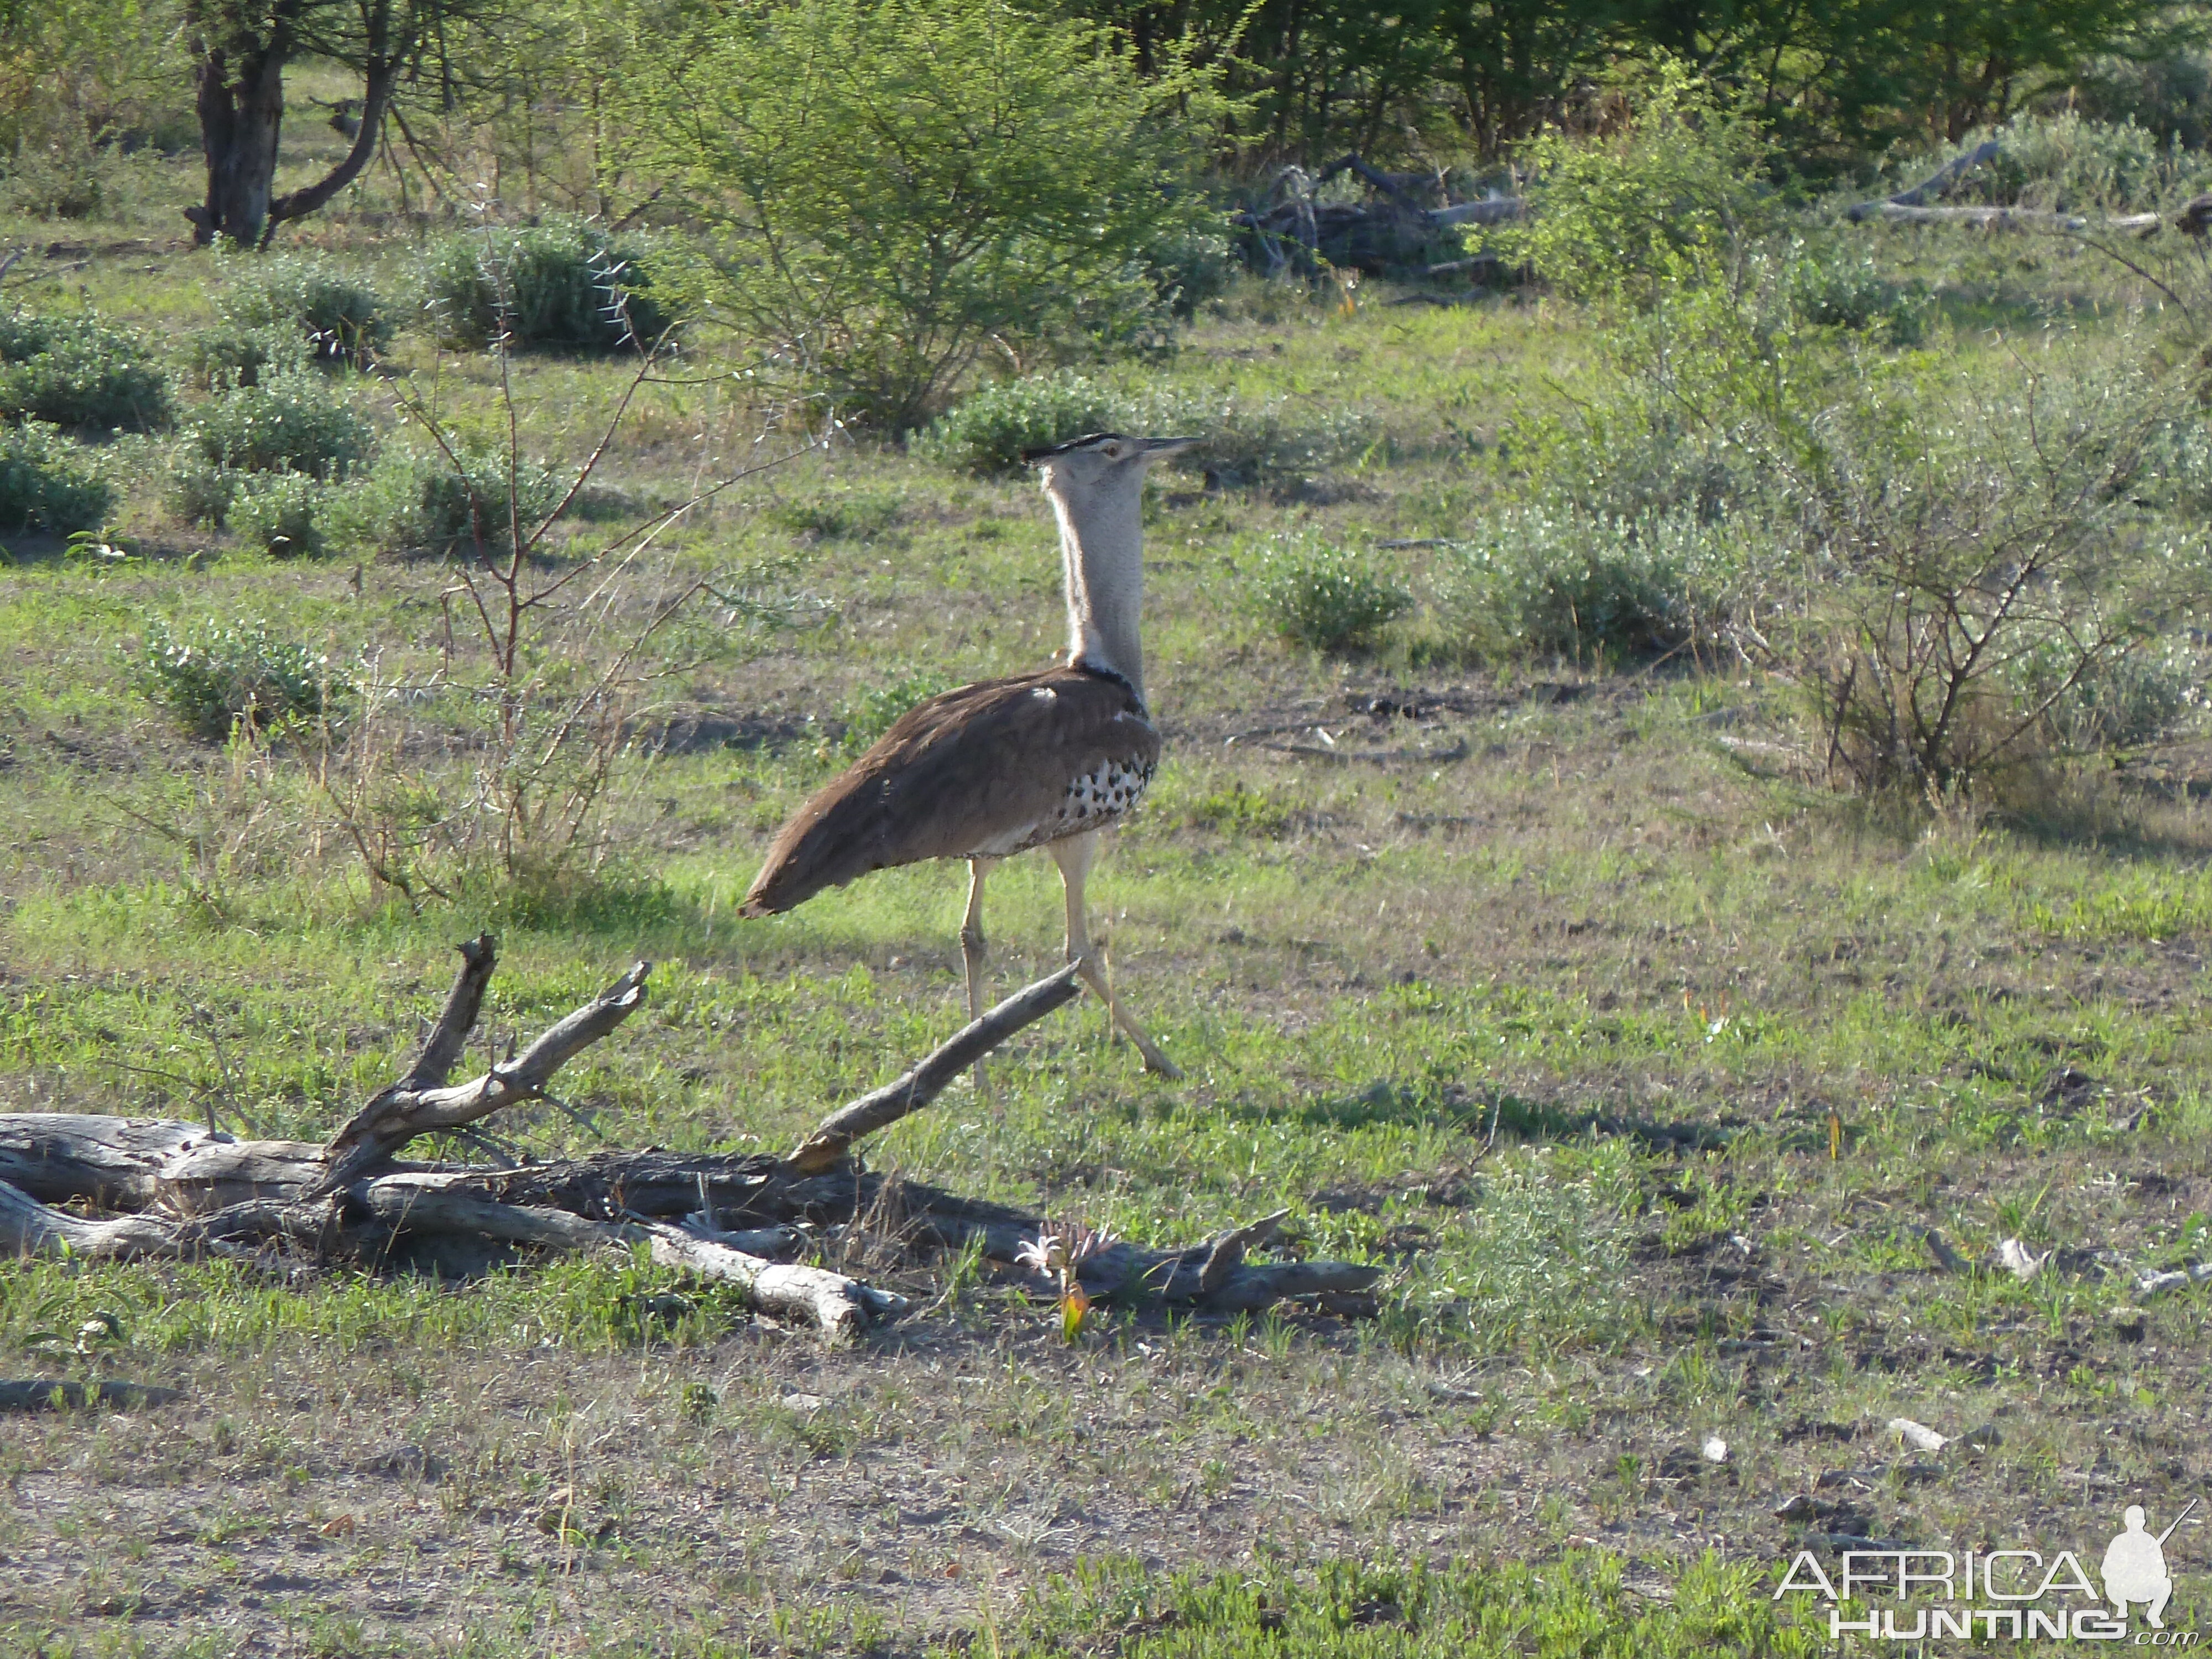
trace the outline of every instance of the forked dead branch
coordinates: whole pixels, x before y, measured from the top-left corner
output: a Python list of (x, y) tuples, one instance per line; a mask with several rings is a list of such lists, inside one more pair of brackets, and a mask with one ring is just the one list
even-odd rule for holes
[[(0, 1114), (0, 1252), (118, 1260), (265, 1255), (463, 1276), (532, 1255), (646, 1246), (658, 1263), (737, 1287), (755, 1311), (847, 1336), (906, 1312), (907, 1298), (810, 1262), (828, 1235), (861, 1226), (883, 1236), (902, 1256), (973, 1249), (1012, 1282), (1050, 1297), (1053, 1282), (1018, 1260), (1046, 1224), (1034, 1215), (866, 1170), (854, 1152), (860, 1139), (927, 1105), (952, 1080), (1010, 1036), (1081, 994), (1073, 965), (1029, 986), (981, 1015), (895, 1081), (833, 1112), (788, 1155), (680, 1154), (656, 1149), (518, 1165), (400, 1163), (398, 1155), (423, 1133), (460, 1133), (510, 1106), (545, 1099), (559, 1068), (613, 1031), (644, 1003), (651, 963), (642, 962), (504, 1062), (465, 1084), (451, 1084), (497, 961), (489, 934), (460, 945), (462, 965), (434, 1027), (406, 1075), (373, 1097), (326, 1144), (234, 1139), (207, 1126), (94, 1115)], [(1280, 1214), (1186, 1249), (1145, 1249), (1121, 1241), (1084, 1259), (1078, 1277), (1092, 1302), (1158, 1303), (1193, 1311), (1252, 1311), (1291, 1297), (1339, 1313), (1363, 1312), (1381, 1269), (1355, 1263), (1249, 1260), (1277, 1238)]]

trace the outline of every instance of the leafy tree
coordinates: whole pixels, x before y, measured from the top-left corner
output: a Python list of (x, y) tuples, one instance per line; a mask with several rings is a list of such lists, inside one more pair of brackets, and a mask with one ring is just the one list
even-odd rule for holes
[[(184, 0), (186, 37), (194, 59), (198, 112), (206, 163), (207, 191), (204, 204), (185, 210), (203, 243), (222, 237), (246, 247), (260, 246), (275, 224), (313, 214), (355, 179), (374, 155), (386, 112), (402, 75), (417, 67), (447, 25), (487, 11), (497, 0)], [(314, 57), (343, 64), (362, 76), (364, 94), (354, 143), (347, 155), (319, 180), (278, 197), (273, 190), (284, 108), (283, 76), (293, 61)]]
[(1617, 0), (1581, 0), (1580, 3), (1557, 3), (1555, 0), (1464, 0), (1438, 7), (1436, 26), (1449, 51), (1447, 74), (1462, 99), (1462, 116), (1485, 156), (1496, 156), (1508, 143), (1533, 135), (1547, 118), (1555, 118), (1580, 77), (1598, 66), (1621, 17)]
[(641, 135), (646, 169), (663, 177), (710, 230), (710, 251), (689, 276), (690, 292), (702, 315), (725, 322), (852, 415), (897, 431), (925, 420), (949, 386), (986, 353), (1016, 364), (1085, 344), (1119, 343), (1165, 319), (1146, 255), (1208, 217), (1188, 173), (1203, 134), (1223, 110), (1211, 76), (1171, 57), (1149, 82), (1139, 79), (1126, 50), (1098, 26), (1028, 17), (996, 0), (821, 0), (800, 8), (720, 17), (656, 54), (638, 53), (627, 114)]

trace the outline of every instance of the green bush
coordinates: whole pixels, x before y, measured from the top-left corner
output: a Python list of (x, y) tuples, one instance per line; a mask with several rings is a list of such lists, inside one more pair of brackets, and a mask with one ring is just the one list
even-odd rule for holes
[(1652, 515), (1638, 520), (1607, 519), (1579, 510), (1528, 505), (1500, 515), (1439, 562), (1437, 611), (1455, 644), (1473, 656), (1498, 659), (1522, 656), (1602, 662), (1678, 646), (1711, 623), (1728, 577), (1729, 560), (1723, 532), (1686, 514)]
[(441, 339), (449, 345), (483, 349), (504, 337), (514, 348), (604, 352), (653, 345), (672, 320), (656, 298), (644, 243), (616, 237), (587, 220), (556, 216), (532, 228), (496, 227), (450, 236), (431, 248), (423, 270), (426, 297)]
[(837, 714), (842, 726), (836, 749), (848, 756), (861, 752), (884, 735), (904, 714), (925, 700), (951, 688), (952, 683), (940, 675), (922, 671), (865, 690), (841, 703)]
[(1963, 176), (1947, 193), (1947, 201), (2002, 204), (2041, 209), (2136, 210), (2159, 208), (2176, 191), (2203, 182), (2203, 158), (2161, 143), (2152, 133), (2127, 118), (2116, 122), (2091, 119), (2068, 110), (2048, 117), (2024, 112), (2002, 126), (1978, 130), (1963, 139), (1954, 154), (1969, 151), (1991, 137), (2001, 143), (1997, 155)]
[(343, 476), (372, 455), (375, 434), (368, 419), (319, 376), (293, 373), (267, 375), (254, 385), (222, 392), (203, 406), (189, 434), (191, 449), (206, 464), (239, 471), (295, 471), (325, 480)]
[(2052, 638), (2027, 651), (2007, 667), (2014, 706), (2026, 714), (2039, 710), (2051, 743), (2062, 749), (2081, 752), (2139, 746), (2162, 737), (2203, 694), (2203, 663), (2186, 641), (2173, 639), (2146, 641), (2137, 648), (2112, 657), (2084, 661), (2063, 639)]
[(276, 638), (260, 620), (206, 628), (182, 635), (156, 617), (149, 620), (136, 665), (144, 694), (201, 738), (221, 741), (236, 730), (266, 731), (333, 714), (354, 688), (332, 671), (327, 657), (301, 643)]
[(316, 360), (365, 368), (389, 344), (396, 327), (388, 308), (374, 287), (343, 271), (327, 258), (311, 254), (232, 255), (227, 283), (216, 301), (222, 337), (242, 345), (275, 337), (296, 336)]
[(1239, 270), (1228, 237), (1214, 224), (1173, 228), (1146, 251), (1143, 261), (1159, 298), (1175, 317), (1192, 319), (1200, 307), (1226, 294)]
[(1208, 146), (1201, 135), (1221, 109), (1212, 72), (1196, 70), (1164, 44), (1148, 76), (1108, 27), (1071, 16), (1036, 15), (1000, 0), (821, 0), (805, 6), (727, 9), (699, 32), (694, 50), (652, 54), (624, 83), (625, 119), (644, 139), (637, 165), (669, 185), (710, 233), (703, 257), (684, 277), (698, 301), (763, 349), (770, 366), (858, 419), (896, 433), (922, 426), (981, 360), (1009, 347), (1025, 360), (1047, 361), (1068, 350), (1151, 344), (1168, 309), (1149, 258), (1219, 219), (1189, 182)]
[(1800, 240), (1793, 242), (1782, 270), (1780, 289), (1792, 315), (1803, 323), (1876, 335), (1893, 344), (1909, 345), (1919, 340), (1926, 308), (1924, 295), (1884, 278), (1870, 256), (1834, 246), (1813, 246)]
[(550, 469), (526, 458), (511, 470), (506, 454), (492, 449), (465, 448), (457, 451), (459, 466), (443, 451), (388, 450), (367, 480), (338, 508), (362, 539), (379, 551), (444, 553), (471, 549), (479, 540), (494, 548), (509, 542), (515, 506), (520, 506), (526, 535), (560, 503), (567, 482)]
[(307, 368), (308, 355), (304, 338), (291, 332), (240, 328), (221, 323), (195, 331), (186, 339), (179, 356), (187, 377), (198, 387), (210, 392), (257, 385), (264, 374)]
[(19, 135), (0, 180), (0, 201), (15, 212), (33, 219), (82, 220), (96, 217), (116, 204), (119, 157), (115, 145), (96, 141), (82, 120), (58, 110)]
[(309, 556), (324, 551), (330, 487), (296, 471), (240, 475), (226, 505), (225, 522), (247, 544), (277, 556)]
[(915, 439), (915, 452), (939, 463), (981, 473), (1002, 473), (1019, 471), (1021, 451), (1115, 428), (1127, 403), (1104, 385), (1075, 373), (1059, 373), (992, 383), (975, 392)]
[(39, 317), (18, 311), (0, 318), (0, 417), (42, 421), (66, 428), (106, 430), (125, 428), (148, 429), (165, 423), (169, 412), (167, 378), (137, 334), (103, 324), (92, 316)]
[(1595, 137), (1549, 132), (1527, 146), (1528, 216), (1523, 222), (1471, 232), (1469, 247), (1527, 265), (1547, 285), (1572, 296), (1650, 307), (1674, 287), (1739, 280), (1751, 250), (1782, 222), (1783, 202), (1763, 181), (1771, 161), (1771, 148), (1749, 115), (1725, 101), (1680, 63), (1668, 59), (1651, 82), (1632, 96), (1632, 118), (1616, 130)]
[(1066, 371), (989, 384), (968, 397), (915, 440), (915, 452), (941, 463), (986, 474), (1018, 471), (1019, 452), (1103, 429), (1150, 435), (1198, 435), (1206, 442), (1170, 464), (1202, 471), (1215, 482), (1231, 486), (1276, 484), (1338, 465), (1373, 442), (1373, 422), (1360, 411), (1339, 408), (1321, 411), (1298, 409), (1286, 397), (1247, 398), (1232, 391), (1191, 391), (1171, 387), (1123, 392), (1082, 374)]
[(1337, 653), (1371, 645), (1383, 627), (1411, 608), (1413, 597), (1402, 584), (1375, 569), (1375, 556), (1339, 546), (1294, 538), (1278, 538), (1261, 556), (1252, 600), (1261, 617), (1286, 641)]
[(244, 474), (205, 459), (195, 451), (184, 450), (173, 456), (164, 477), (161, 498), (164, 509), (179, 523), (218, 528), (225, 522), (234, 495)]
[(1193, 391), (1160, 387), (1129, 398), (1123, 416), (1127, 429), (1149, 436), (1200, 436), (1205, 443), (1170, 461), (1170, 465), (1202, 471), (1211, 481), (1224, 485), (1264, 486), (1287, 483), (1342, 465), (1374, 444), (1374, 422), (1362, 411), (1337, 404), (1321, 409), (1300, 408), (1285, 396), (1248, 398), (1233, 391)]
[(28, 422), (15, 428), (0, 428), (0, 529), (18, 532), (33, 529), (62, 535), (99, 526), (112, 504), (114, 493), (90, 453), (46, 426)]

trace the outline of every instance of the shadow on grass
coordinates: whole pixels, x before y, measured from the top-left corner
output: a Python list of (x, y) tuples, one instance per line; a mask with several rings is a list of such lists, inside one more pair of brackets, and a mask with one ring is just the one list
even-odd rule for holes
[(1309, 1102), (1296, 1110), (1298, 1121), (1312, 1127), (1351, 1130), (1378, 1126), (1446, 1126), (1488, 1139), (1560, 1143), (1589, 1139), (1626, 1137), (1662, 1152), (1719, 1148), (1727, 1145), (1742, 1126), (1731, 1122), (1661, 1121), (1639, 1115), (1568, 1110), (1503, 1091), (1474, 1092), (1453, 1085), (1441, 1088), (1395, 1083), (1380, 1079), (1355, 1094), (1326, 1097)]

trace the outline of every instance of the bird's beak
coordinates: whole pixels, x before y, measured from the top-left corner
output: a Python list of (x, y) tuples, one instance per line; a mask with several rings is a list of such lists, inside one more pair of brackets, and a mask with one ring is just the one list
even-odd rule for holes
[(1175, 454), (1205, 443), (1205, 438), (1193, 437), (1149, 438), (1139, 441), (1143, 447), (1141, 453), (1148, 459)]

